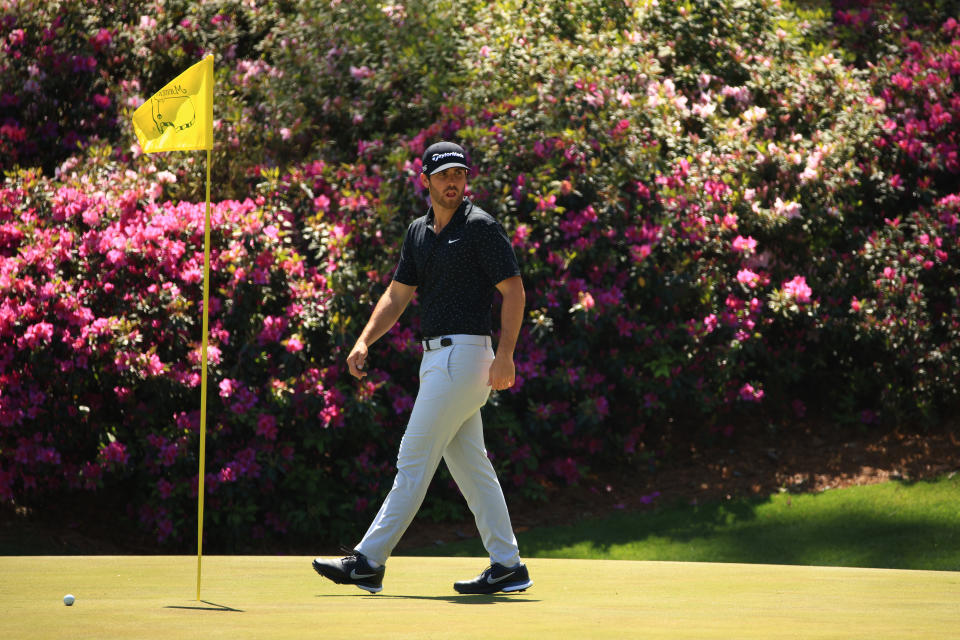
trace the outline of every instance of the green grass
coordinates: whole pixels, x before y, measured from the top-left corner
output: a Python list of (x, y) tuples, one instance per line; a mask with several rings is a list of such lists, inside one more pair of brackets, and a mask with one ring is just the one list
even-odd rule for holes
[[(450, 588), (454, 580), (474, 575), (486, 565), (483, 558), (390, 558), (383, 593), (374, 596), (349, 586), (335, 585), (314, 575), (307, 557), (205, 556), (202, 601), (195, 600), (196, 558), (180, 556), (0, 557), (0, 638), (136, 640), (337, 638), (416, 639), (532, 638), (759, 639), (925, 640), (957, 637), (960, 573), (764, 565), (539, 559), (527, 560), (535, 586), (522, 594), (461, 597)], [(78, 598), (72, 607), (63, 606), (62, 596), (69, 592)]]
[[(806, 495), (780, 494), (764, 500), (735, 500), (700, 506), (681, 505), (521, 533), (521, 547), (535, 585), (524, 594), (460, 597), (450, 583), (477, 574), (486, 564), (484, 549), (475, 540), (422, 550), (421, 555), (391, 557), (381, 595), (333, 584), (314, 575), (307, 557), (205, 556), (202, 601), (195, 600), (195, 556), (0, 556), (0, 638), (209, 639), (321, 637), (326, 638), (618, 638), (777, 639), (933, 639), (957, 637), (960, 567), (960, 480), (953, 476), (933, 482), (891, 483)], [(66, 592), (78, 596), (74, 607), (61, 604)], [(420, 557), (425, 554), (468, 557)]]
[[(601, 519), (584, 520), (568, 526), (537, 528), (518, 535), (522, 554), (529, 558), (599, 558), (608, 559), (781, 564), (960, 571), (960, 474), (934, 481), (910, 483), (894, 482), (803, 495), (781, 494), (758, 500), (741, 499), (697, 506), (675, 505), (648, 512), (624, 513)], [(410, 551), (410, 555), (481, 556), (485, 553), (478, 539)]]

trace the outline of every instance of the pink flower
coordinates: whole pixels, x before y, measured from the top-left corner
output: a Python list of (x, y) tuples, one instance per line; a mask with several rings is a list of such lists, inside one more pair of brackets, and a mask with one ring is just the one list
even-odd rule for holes
[(756, 240), (751, 237), (744, 237), (739, 235), (734, 240), (732, 244), (734, 250), (742, 252), (747, 252), (749, 253), (755, 251), (757, 244)]
[(549, 195), (545, 198), (539, 198), (537, 206), (537, 210), (544, 211), (549, 209), (553, 209), (556, 205), (556, 195)]
[(807, 284), (804, 276), (796, 276), (791, 280), (784, 283), (783, 290), (785, 297), (790, 298), (799, 303), (808, 303), (811, 299), (812, 290)]
[(718, 320), (716, 315), (711, 313), (704, 318), (703, 322), (706, 332), (709, 333), (715, 330), (717, 326)]
[(295, 353), (303, 350), (304, 346), (301, 340), (297, 336), (293, 336), (286, 341), (285, 346), (286, 350), (291, 353)]
[(109, 463), (126, 464), (128, 460), (128, 456), (125, 445), (119, 442), (115, 441), (111, 442), (101, 449), (100, 456), (103, 461)]
[(228, 398), (232, 396), (239, 386), (233, 380), (226, 378), (220, 382), (219, 387), (219, 394), (221, 398)]
[(159, 454), (160, 461), (163, 466), (168, 467), (173, 465), (179, 456), (179, 446), (175, 443), (171, 443), (169, 444), (165, 444), (160, 447)]
[(266, 414), (261, 414), (258, 419), (257, 423), (256, 434), (270, 440), (276, 440), (278, 432), (276, 424), (276, 420), (274, 416)]
[(148, 358), (146, 366), (146, 372), (151, 376), (157, 376), (162, 374), (164, 370), (164, 364), (154, 352)]
[(525, 224), (519, 224), (515, 230), (512, 242), (512, 246), (519, 247), (524, 245), (529, 234), (530, 228)]
[(401, 394), (393, 399), (392, 405), (395, 412), (397, 415), (403, 414), (411, 410), (414, 405), (414, 399), (407, 394)]
[(371, 69), (365, 65), (360, 67), (350, 66), (350, 73), (353, 78), (359, 80), (371, 77), (375, 74)]
[(605, 417), (609, 415), (609, 402), (604, 396), (599, 396), (594, 399), (596, 407), (597, 414), (602, 417)]
[(637, 328), (636, 324), (626, 319), (621, 315), (617, 314), (616, 321), (618, 334), (622, 337), (628, 337), (632, 334), (633, 330)]
[(751, 288), (755, 288), (759, 281), (759, 275), (748, 269), (741, 269), (737, 275), (737, 281), (746, 286)]
[(235, 469), (228, 465), (220, 470), (218, 480), (222, 483), (236, 482), (237, 476)]
[(42, 343), (47, 345), (52, 341), (53, 331), (53, 325), (46, 322), (41, 322), (36, 324), (29, 326), (22, 337), (17, 340), (18, 348), (32, 348), (37, 346)]
[(101, 28), (97, 33), (89, 39), (90, 42), (96, 51), (100, 51), (109, 45), (112, 41), (112, 37), (110, 31), (105, 28)]
[(19, 46), (25, 41), (26, 37), (25, 31), (22, 29), (14, 29), (8, 37), (11, 46)]
[(181, 273), (181, 279), (188, 284), (194, 284), (199, 283), (202, 279), (203, 274), (200, 268), (193, 266), (184, 269)]
[(556, 475), (562, 478), (569, 484), (574, 484), (580, 477), (581, 473), (576, 462), (573, 458), (568, 457), (564, 459), (558, 458), (553, 461), (553, 470)]
[(55, 448), (49, 447), (51, 448), (43, 448), (39, 450), (36, 457), (37, 461), (55, 465), (59, 465), (61, 462), (61, 456), (59, 452), (57, 452)]
[(634, 245), (630, 246), (631, 259), (638, 263), (643, 261), (652, 253), (652, 246), (649, 244), (643, 244), (641, 245)]
[(221, 361), (221, 350), (216, 346), (212, 345), (208, 345), (207, 354), (208, 363), (216, 365)]
[(746, 402), (759, 403), (764, 396), (764, 391), (756, 389), (751, 384), (747, 383), (741, 387), (739, 392), (740, 398)]
[(102, 466), (88, 461), (84, 463), (82, 470), (82, 476), (85, 488), (90, 489), (96, 488), (99, 484), (102, 478), (104, 470)]
[(792, 219), (800, 217), (802, 208), (799, 203), (790, 201), (784, 202), (779, 196), (774, 203), (774, 209), (776, 213), (785, 217), (788, 219)]
[(263, 328), (258, 338), (260, 344), (264, 344), (270, 342), (278, 342), (287, 326), (287, 322), (286, 318), (275, 316), (268, 316), (264, 319)]
[(578, 293), (579, 299), (579, 305), (585, 310), (589, 310), (595, 307), (595, 301), (593, 297), (589, 292), (582, 291)]

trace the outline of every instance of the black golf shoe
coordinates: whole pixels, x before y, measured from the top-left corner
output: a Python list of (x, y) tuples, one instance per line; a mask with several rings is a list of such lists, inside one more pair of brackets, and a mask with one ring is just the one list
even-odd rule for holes
[(385, 566), (381, 566), (375, 569), (370, 566), (366, 557), (355, 551), (342, 559), (332, 559), (314, 558), (312, 565), (315, 571), (322, 576), (338, 584), (351, 584), (371, 593), (379, 593), (382, 589), (382, 582), (385, 572)]
[(497, 563), (493, 563), (477, 577), (471, 580), (455, 582), (454, 589), (461, 594), (490, 594), (498, 592), (517, 592), (524, 591), (532, 586), (533, 582), (530, 578), (526, 567), (522, 562), (511, 569)]

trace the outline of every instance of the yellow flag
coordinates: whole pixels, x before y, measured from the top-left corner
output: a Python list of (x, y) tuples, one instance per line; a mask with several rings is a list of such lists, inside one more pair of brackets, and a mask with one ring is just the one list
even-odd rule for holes
[(133, 127), (144, 153), (168, 151), (211, 150), (213, 146), (213, 56), (209, 55), (200, 62), (193, 65), (156, 93), (135, 111), (132, 117)]

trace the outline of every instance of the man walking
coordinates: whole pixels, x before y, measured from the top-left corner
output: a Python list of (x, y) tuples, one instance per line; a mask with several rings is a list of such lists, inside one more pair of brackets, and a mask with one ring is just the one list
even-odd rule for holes
[[(312, 566), (321, 575), (339, 584), (352, 584), (371, 593), (380, 592), (387, 559), (419, 509), (442, 456), (471, 510), (492, 564), (476, 578), (453, 584), (456, 591), (469, 594), (524, 591), (533, 584), (520, 556), (501, 487), (485, 449), (480, 411), (492, 391), (512, 387), (515, 376), (514, 352), (524, 312), (525, 295), (517, 261), (505, 232), (496, 220), (464, 197), (469, 162), (463, 149), (452, 142), (438, 142), (424, 152), (420, 182), (429, 191), (431, 207), (408, 227), (392, 282), (379, 301), (347, 359), (351, 375), (361, 379), (369, 347), (396, 323), (418, 289), (424, 353), (420, 368), (420, 388), (399, 449), (395, 482), (375, 518), (353, 554), (341, 559), (315, 559)], [(491, 342), (491, 310), (495, 288), (502, 294), (501, 333), (495, 354)]]

